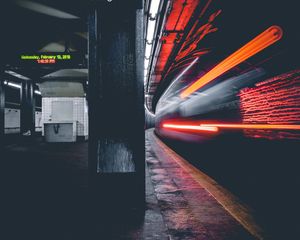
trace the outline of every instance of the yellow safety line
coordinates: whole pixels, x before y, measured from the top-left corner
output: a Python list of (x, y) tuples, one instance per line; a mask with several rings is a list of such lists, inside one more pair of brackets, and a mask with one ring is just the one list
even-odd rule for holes
[(230, 213), (242, 226), (256, 238), (261, 240), (265, 238), (265, 234), (261, 227), (260, 228), (252, 216), (250, 208), (244, 204), (241, 203), (235, 196), (212, 179), (208, 176), (192, 165), (167, 146), (159, 139), (152, 133), (157, 143), (167, 154), (171, 156), (174, 161), (184, 169), (187, 173), (191, 175), (196, 182), (203, 187), (215, 198), (217, 202), (223, 206), (226, 211)]

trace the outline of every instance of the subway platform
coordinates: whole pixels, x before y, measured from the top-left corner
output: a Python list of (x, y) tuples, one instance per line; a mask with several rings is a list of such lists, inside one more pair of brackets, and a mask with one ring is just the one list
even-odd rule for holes
[(265, 234), (255, 223), (248, 209), (244, 206), (232, 195), (207, 176), (192, 166), (170, 149), (156, 137), (152, 129), (146, 131), (146, 208), (142, 215), (134, 213), (126, 215), (114, 215), (107, 219), (101, 219), (101, 212), (94, 220), (90, 215), (88, 189), (87, 142), (82, 142), (71, 144), (48, 144), (39, 139), (32, 141), (23, 141), (7, 144), (1, 157), (1, 164), (3, 212), (2, 216), (4, 224), (1, 239), (155, 239), (159, 240), (166, 239), (232, 240), (263, 239)]
[(262, 230), (256, 223), (251, 214), (251, 210), (244, 205), (228, 191), (220, 186), (213, 180), (190, 164), (165, 145), (162, 141), (157, 138), (152, 130), (146, 131), (146, 159), (150, 177), (154, 190), (154, 194), (157, 199), (159, 208), (165, 223), (168, 239), (244, 239), (263, 239), (265, 234)]

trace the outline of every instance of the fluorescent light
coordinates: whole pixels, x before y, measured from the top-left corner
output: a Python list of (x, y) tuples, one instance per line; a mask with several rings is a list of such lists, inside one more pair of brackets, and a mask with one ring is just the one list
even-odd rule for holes
[[(9, 82), (5, 80), (4, 83), (6, 85), (16, 88), (21, 89), (21, 84), (13, 83), (14, 82)], [(41, 92), (39, 90), (35, 90), (34, 92), (39, 95), (41, 95)]]
[(149, 10), (149, 17), (148, 22), (146, 39), (145, 54), (145, 58), (144, 67), (146, 70), (144, 71), (144, 75), (147, 76), (149, 65), (149, 60), (151, 56), (152, 44), (155, 37), (154, 35), (155, 33), (156, 22), (156, 18), (160, 4), (160, 0), (151, 0), (151, 4)]
[(29, 78), (15, 72), (8, 70), (4, 72), (8, 74), (9, 74), (17, 78), (25, 80), (31, 80)]
[(146, 43), (145, 54), (145, 58), (150, 58), (151, 54), (152, 45)]
[(20, 90), (21, 86), (22, 85), (14, 83), (10, 82), (8, 82), (7, 85), (15, 88), (19, 88)]
[(144, 69), (148, 69), (150, 60), (149, 59), (145, 59), (144, 62)]
[(57, 9), (50, 7), (46, 5), (30, 1), (19, 0), (15, 2), (17, 5), (26, 9), (46, 15), (58, 18), (65, 19), (79, 19), (79, 17), (73, 15)]
[(146, 40), (148, 43), (152, 43), (152, 42), (154, 38), (154, 34), (155, 30), (156, 20), (149, 20), (148, 22), (147, 35)]
[(160, 0), (151, 0), (151, 3), (149, 13), (151, 18), (155, 18), (158, 12), (159, 7), (160, 3)]

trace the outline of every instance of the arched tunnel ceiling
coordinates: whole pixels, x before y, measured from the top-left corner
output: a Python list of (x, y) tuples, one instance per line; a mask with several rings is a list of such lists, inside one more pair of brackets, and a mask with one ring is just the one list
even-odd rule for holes
[[(157, 50), (154, 55), (152, 68), (145, 91), (146, 91), (146, 100), (148, 107), (154, 111), (157, 103), (164, 91), (176, 77), (183, 70), (197, 57), (199, 57), (198, 66), (196, 71), (189, 73), (191, 77), (186, 77), (184, 81), (187, 85), (196, 80), (196, 77), (202, 72), (207, 72), (220, 62), (249, 41), (272, 25), (279, 25), (283, 30), (283, 38), (277, 43), (243, 62), (224, 75), (233, 76), (255, 68), (259, 66), (264, 68), (270, 76), (291, 70), (298, 66), (297, 56), (299, 52), (298, 44), (300, 35), (297, 31), (298, 25), (297, 17), (298, 13), (297, 2), (290, 0), (284, 2), (267, 0), (239, 1), (230, 0), (228, 1), (214, 1), (210, 0), (200, 1), (171, 0), (168, 8), (162, 14), (166, 14), (166, 20), (164, 25), (158, 30), (157, 37), (161, 29), (162, 33), (161, 38), (157, 39)], [(165, 3), (169, 1), (162, 1)]]

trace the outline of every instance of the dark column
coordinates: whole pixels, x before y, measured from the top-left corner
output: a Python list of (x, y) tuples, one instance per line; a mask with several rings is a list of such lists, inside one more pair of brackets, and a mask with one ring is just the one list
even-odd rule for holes
[(34, 136), (35, 134), (35, 120), (36, 102), (36, 96), (34, 92), (34, 85), (35, 87), (34, 81), (31, 81), (30, 83), (29, 100), (29, 113), (30, 117), (29, 124), (29, 128), (31, 132), (31, 135)]
[(144, 185), (145, 172), (144, 112), (143, 91), (143, 12), (141, 6), (137, 6), (137, 0), (131, 1), (121, 1), (103, 2), (92, 7), (89, 19), (89, 90), (88, 94), (89, 110), (89, 157), (90, 185), (94, 198), (102, 203), (97, 205), (104, 210), (125, 210), (135, 208), (142, 209), (144, 205), (145, 189)]
[(32, 81), (23, 81), (21, 87), (20, 93), (21, 101), (21, 115), (20, 124), (21, 134), (25, 133), (29, 131), (30, 131), (33, 136), (35, 132), (35, 100), (34, 89), (34, 85)]
[(28, 128), (30, 131), (32, 136), (34, 136), (35, 132), (35, 98), (34, 87), (34, 83), (33, 81), (29, 81), (28, 84), (27, 104), (28, 108)]
[(0, 149), (3, 144), (4, 140), (5, 128), (5, 91), (3, 75), (3, 70), (2, 72), (0, 68)]
[(21, 85), (20, 94), (20, 131), (21, 135), (27, 131), (28, 131), (27, 125), (28, 117), (28, 109), (27, 102), (28, 86), (27, 81), (23, 81)]

